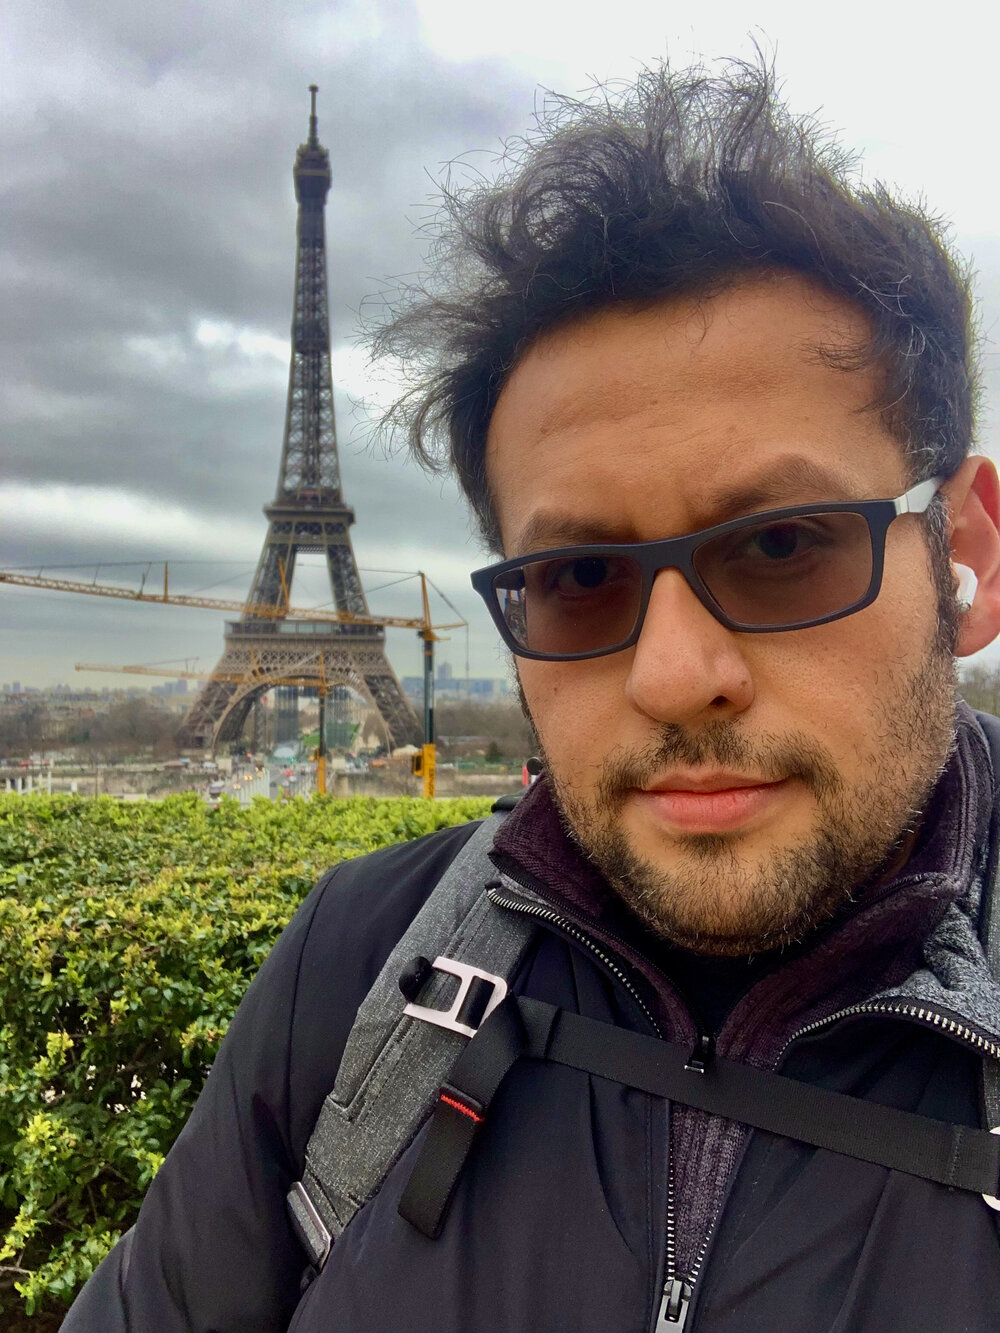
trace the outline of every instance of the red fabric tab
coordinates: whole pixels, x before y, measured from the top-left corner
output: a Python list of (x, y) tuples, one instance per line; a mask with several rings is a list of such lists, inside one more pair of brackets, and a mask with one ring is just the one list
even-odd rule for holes
[(469, 1117), (476, 1123), (482, 1123), (484, 1118), (469, 1107), (449, 1096), (442, 1091), (439, 1095), (439, 1100), (449, 1106)]

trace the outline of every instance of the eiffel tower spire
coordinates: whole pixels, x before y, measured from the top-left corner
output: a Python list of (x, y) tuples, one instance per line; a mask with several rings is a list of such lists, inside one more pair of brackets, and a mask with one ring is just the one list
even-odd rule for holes
[(316, 111), (316, 95), (318, 91), (318, 86), (313, 84), (308, 86), (311, 96), (311, 107), (309, 127), (309, 137), (307, 147), (312, 148), (318, 148), (318, 125)]
[(312, 104), (307, 142), (299, 146), (292, 174), (299, 204), (291, 356), (283, 447), (275, 502), (264, 511), (272, 523), (272, 540), (264, 548), (251, 590), (250, 604), (279, 605), (292, 579), (296, 554), (301, 550), (322, 548), (287, 538), (320, 535), (317, 525), (301, 521), (305, 512), (323, 513), (322, 534), (337, 610), (366, 615), (368, 608), (347, 530), (356, 516), (342, 498), (334, 416), (328, 305), (325, 228), (325, 203), (332, 182), (328, 151), (319, 144), (316, 110), (316, 85), (310, 85)]
[[(323, 622), (292, 622), (254, 614), (253, 607), (287, 606), (298, 554), (310, 551), (324, 555), (337, 611), (362, 616), (369, 613), (349, 534), (356, 515), (343, 499), (336, 439), (330, 346), (324, 209), (331, 184), (329, 154), (319, 141), (315, 85), (310, 85), (311, 103), (308, 140), (297, 149), (293, 171), (298, 217), (290, 370), (282, 453), (275, 500), (264, 509), (269, 527), (241, 622), (227, 624), (225, 649), (217, 670), (231, 673), (263, 671), (272, 677), (282, 674), (350, 685), (368, 695), (381, 715), (394, 744), (419, 739), (419, 724), (385, 655), (384, 630), (379, 627)], [(178, 733), (182, 745), (207, 746), (238, 737), (254, 700), (268, 688), (213, 680), (203, 689)]]
[(310, 85), (311, 109), (308, 140), (298, 148), (292, 176), (299, 208), (291, 361), (284, 441), (277, 495), (278, 499), (319, 493), (338, 503), (341, 499), (332, 392), (324, 215), (331, 179), (328, 151), (319, 144), (316, 105), (317, 85)]

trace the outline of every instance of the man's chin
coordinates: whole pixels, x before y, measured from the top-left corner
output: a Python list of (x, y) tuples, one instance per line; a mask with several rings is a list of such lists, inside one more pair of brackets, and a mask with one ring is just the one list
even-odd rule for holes
[(641, 863), (653, 874), (663, 875), (665, 882), (683, 881), (688, 877), (716, 866), (720, 876), (752, 877), (766, 871), (768, 865), (817, 840), (821, 814), (812, 795), (799, 784), (789, 784), (793, 791), (783, 791), (781, 801), (729, 826), (676, 828), (657, 818), (645, 803), (626, 800), (617, 818), (596, 836), (601, 841), (612, 839), (624, 847), (632, 864)]
[(883, 855), (874, 851), (846, 866), (844, 846), (831, 830), (820, 827), (802, 840), (777, 848), (772, 840), (765, 849), (752, 846), (755, 840), (735, 835), (693, 835), (676, 844), (669, 857), (648, 855), (619, 829), (597, 831), (592, 826), (579, 841), (617, 894), (650, 931), (673, 944), (705, 955), (744, 956), (797, 944), (851, 901), (852, 889), (878, 870)]

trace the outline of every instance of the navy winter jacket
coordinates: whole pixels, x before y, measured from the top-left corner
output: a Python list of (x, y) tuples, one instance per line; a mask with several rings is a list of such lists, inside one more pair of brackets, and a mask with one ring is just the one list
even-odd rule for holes
[[(305, 1149), (358, 1007), (390, 951), (472, 829), (469, 825), (341, 865), (313, 890), (254, 981), (231, 1027), (198, 1104), (149, 1191), (134, 1231), (98, 1269), (63, 1324), (64, 1333), (640, 1333), (680, 1329), (659, 1322), (664, 1284), (678, 1270), (695, 1279), (683, 1333), (994, 1333), (1000, 1326), (1000, 1245), (996, 1214), (980, 1198), (762, 1132), (755, 1132), (565, 1067), (522, 1060), (506, 1078), (466, 1165), (441, 1238), (431, 1242), (397, 1215), (397, 1203), (424, 1131), (403, 1153), (379, 1194), (352, 1219), (319, 1276), (299, 1290), (306, 1261), (286, 1218), (285, 1192), (301, 1176)], [(715, 1035), (720, 1051), (862, 1099), (882, 1103), (960, 1124), (979, 1127), (982, 1049), (1000, 1049), (1000, 999), (975, 938), (983, 857), (994, 796), (988, 755), (977, 725), (963, 712), (955, 752), (929, 808), (921, 843), (899, 877), (862, 895), (850, 911), (761, 977), (734, 1004)], [(589, 870), (562, 846), (543, 785), (506, 821), (495, 853), (504, 896), (552, 903), (555, 920), (543, 922), (512, 989), (602, 1021), (678, 1039), (698, 1028), (662, 956), (603, 889), (586, 885)]]

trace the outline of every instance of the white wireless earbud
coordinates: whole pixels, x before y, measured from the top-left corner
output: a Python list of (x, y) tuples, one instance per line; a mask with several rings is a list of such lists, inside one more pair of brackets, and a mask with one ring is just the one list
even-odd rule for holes
[(957, 581), (956, 597), (961, 611), (966, 613), (971, 607), (975, 597), (978, 585), (978, 577), (970, 567), (957, 562), (952, 565)]

